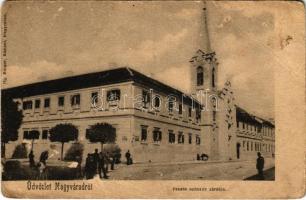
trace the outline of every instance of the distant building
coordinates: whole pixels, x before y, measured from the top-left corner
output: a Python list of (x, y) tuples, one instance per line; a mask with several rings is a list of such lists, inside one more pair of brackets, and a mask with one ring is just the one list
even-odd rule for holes
[[(78, 128), (79, 132), (78, 142), (83, 143), (85, 147), (84, 156), (96, 148), (100, 148), (100, 144), (90, 143), (86, 138), (86, 133), (90, 125), (97, 123), (108, 123), (116, 128), (117, 137), (116, 144), (122, 149), (122, 156), (129, 149), (135, 162), (147, 162), (196, 160), (198, 154), (207, 154), (211, 160), (224, 160), (251, 159), (255, 158), (257, 152), (261, 152), (265, 156), (272, 156), (275, 151), (275, 144), (274, 123), (248, 113), (237, 105), (228, 80), (222, 88), (217, 87), (218, 69), (218, 64), (215, 53), (210, 48), (206, 19), (204, 10), (204, 43), (203, 50), (198, 50), (191, 61), (192, 94), (187, 95), (178, 90), (127, 67), (47, 81), (2, 90), (2, 94), (10, 96), (16, 101), (20, 102), (20, 107), (23, 111), (24, 118), (19, 133), (18, 141), (7, 144), (6, 156), (10, 157), (17, 144), (24, 143), (31, 143), (23, 137), (31, 130), (38, 130), (41, 137), (35, 141), (34, 148), (37, 159), (41, 151), (49, 149), (53, 158), (58, 159), (60, 155), (60, 143), (50, 143), (48, 136), (50, 128), (60, 123), (72, 123)], [(73, 141), (65, 146), (64, 152), (68, 149)]]

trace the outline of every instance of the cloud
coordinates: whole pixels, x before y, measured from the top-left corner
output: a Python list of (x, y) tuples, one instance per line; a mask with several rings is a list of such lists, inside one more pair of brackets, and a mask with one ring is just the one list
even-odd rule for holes
[(37, 82), (63, 77), (71, 75), (74, 70), (73, 68), (66, 67), (59, 65), (55, 63), (44, 61), (46, 60), (42, 60), (40, 61), (34, 62), (27, 66), (20, 66), (16, 65), (8, 66), (7, 69), (7, 82), (4, 86), (5, 88), (10, 87)]
[(147, 40), (143, 41), (140, 45), (134, 48), (130, 48), (130, 51), (123, 55), (122, 59), (127, 60), (125, 59), (132, 61), (132, 60), (128, 58), (136, 59), (136, 63), (140, 64), (144, 64), (150, 62), (151, 62), (157, 57), (161, 57), (166, 53), (170, 51), (172, 51), (177, 47), (183, 42), (186, 41), (183, 39), (186, 39), (187, 29), (184, 29), (180, 31), (180, 32), (172, 34), (171, 33), (167, 34), (160, 39), (155, 41), (151, 40)]
[(187, 94), (190, 93), (191, 89), (191, 79), (190, 68), (183, 65), (184, 66), (179, 66), (167, 68), (162, 71), (158, 73), (155, 73), (151, 76), (154, 78), (160, 81), (184, 92)]

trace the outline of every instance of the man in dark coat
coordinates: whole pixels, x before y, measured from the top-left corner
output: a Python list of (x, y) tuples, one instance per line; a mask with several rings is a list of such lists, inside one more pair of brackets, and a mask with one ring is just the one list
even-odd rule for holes
[(130, 150), (128, 150), (125, 155), (127, 161), (127, 165), (130, 165), (131, 163), (131, 155), (129, 151)]
[(95, 162), (93, 158), (93, 155), (89, 154), (88, 154), (86, 159), (85, 168), (85, 175), (86, 179), (90, 179), (93, 178), (94, 174), (95, 174), (96, 170)]
[(262, 157), (260, 152), (257, 153), (258, 159), (257, 157), (256, 167), (258, 171), (258, 174), (260, 179), (264, 179), (263, 173), (264, 165), (264, 158)]
[(29, 161), (30, 165), (31, 168), (35, 167), (34, 154), (32, 150), (31, 150), (28, 157), (29, 157)]
[(95, 152), (93, 154), (93, 158), (95, 165), (95, 171), (97, 171), (99, 163), (100, 158), (99, 157), (98, 149), (95, 149)]
[(49, 155), (48, 151), (43, 151), (40, 156), (40, 162), (42, 162), (46, 167), (46, 160), (48, 159)]

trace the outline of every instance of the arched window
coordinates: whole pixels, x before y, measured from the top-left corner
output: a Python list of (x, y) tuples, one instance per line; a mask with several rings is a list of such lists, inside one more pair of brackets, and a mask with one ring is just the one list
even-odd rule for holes
[(198, 68), (197, 66), (197, 86), (199, 86), (203, 85), (204, 77), (203, 71), (203, 67), (199, 66)]
[(215, 87), (215, 68), (213, 68), (212, 71), (212, 87)]

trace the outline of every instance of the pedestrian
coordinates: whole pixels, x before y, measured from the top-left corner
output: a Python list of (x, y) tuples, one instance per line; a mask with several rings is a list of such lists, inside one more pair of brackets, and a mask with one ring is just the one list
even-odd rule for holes
[(111, 159), (111, 170), (114, 170), (115, 169), (116, 155), (114, 154), (112, 154)]
[(46, 165), (46, 160), (48, 159), (49, 155), (48, 151), (43, 151), (40, 156), (40, 163), (41, 161), (44, 165), (45, 167)]
[(96, 173), (97, 173), (99, 161), (99, 156), (98, 149), (95, 149), (95, 151), (93, 155), (93, 160), (95, 164), (95, 169)]
[(31, 150), (28, 156), (29, 158), (29, 160), (30, 168), (34, 168), (35, 166), (34, 155), (33, 150)]
[(200, 155), (201, 154), (197, 154), (197, 160), (201, 160)]
[(89, 168), (90, 162), (90, 154), (88, 153), (86, 158), (84, 170), (84, 174), (86, 179), (89, 179), (89, 170), (90, 166)]
[(128, 150), (125, 155), (127, 161), (127, 165), (128, 165), (132, 164), (130, 163), (131, 155), (129, 151), (130, 150)]
[(109, 152), (106, 152), (105, 157), (105, 166), (106, 172), (108, 172), (109, 166), (110, 162), (111, 164), (110, 156)]
[(257, 153), (258, 159), (257, 157), (256, 167), (258, 171), (258, 175), (260, 179), (264, 179), (263, 171), (264, 167), (264, 158), (262, 157), (260, 152)]
[[(99, 155), (99, 163), (98, 167), (99, 177), (102, 178), (102, 177), (106, 179), (108, 179), (107, 172), (105, 166), (106, 157), (105, 156), (103, 152), (101, 151)], [(103, 173), (103, 177), (102, 175), (101, 173)]]
[(86, 179), (92, 179), (94, 175), (96, 170), (95, 167), (95, 163), (93, 157), (94, 156), (88, 153), (85, 164), (85, 175)]

